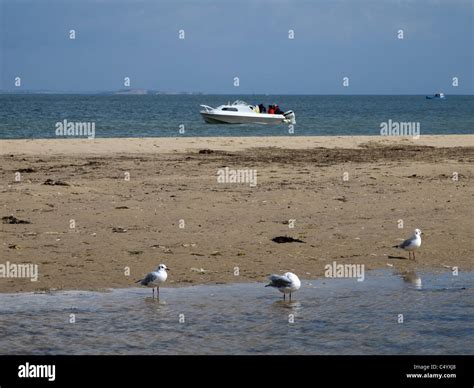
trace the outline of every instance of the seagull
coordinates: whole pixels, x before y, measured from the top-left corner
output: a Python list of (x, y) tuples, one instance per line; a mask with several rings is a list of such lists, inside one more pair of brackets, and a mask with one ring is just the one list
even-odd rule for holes
[(157, 298), (159, 298), (159, 286), (166, 281), (168, 275), (167, 272), (169, 270), (166, 265), (160, 264), (155, 271), (148, 273), (144, 278), (137, 281), (139, 284), (147, 287), (151, 287), (153, 292), (153, 299), (154, 297), (154, 288), (157, 287)]
[(421, 245), (421, 237), (422, 233), (420, 229), (415, 229), (414, 234), (408, 239), (402, 242), (401, 244), (394, 246), (394, 248), (399, 248), (405, 250), (409, 252), (409, 259), (411, 259), (412, 254), (413, 256), (413, 260), (417, 260), (415, 258), (415, 250), (419, 248)]
[(301, 286), (301, 281), (296, 274), (288, 272), (283, 275), (278, 275), (274, 274), (268, 277), (270, 282), (264, 287), (268, 287), (268, 286), (277, 288), (279, 291), (283, 293), (283, 299), (286, 300), (286, 294), (289, 293), (289, 299), (291, 302), (291, 296), (292, 292), (297, 291)]

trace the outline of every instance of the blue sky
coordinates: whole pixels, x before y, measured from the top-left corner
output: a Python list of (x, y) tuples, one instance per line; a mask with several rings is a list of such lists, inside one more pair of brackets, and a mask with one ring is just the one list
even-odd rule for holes
[[(384, 0), (364, 1), (232, 0), (173, 1), (63, 0), (0, 0), (0, 88), (6, 90), (14, 89), (14, 77), (21, 76), (22, 88), (30, 90), (83, 91), (117, 90), (123, 88), (123, 77), (131, 77), (131, 87), (170, 91), (198, 91), (208, 93), (329, 94), (426, 94), (442, 90), (448, 94), (474, 94), (473, 55), (473, 2), (469, 0)], [(452, 88), (452, 77), (459, 77), (459, 87)], [(71, 29), (76, 30), (76, 40), (70, 40), (68, 34)], [(404, 40), (397, 39), (398, 29), (404, 29)], [(342, 79), (349, 76), (349, 87), (342, 87)], [(178, 39), (179, 29), (185, 30), (185, 40)], [(294, 30), (294, 40), (287, 39), (289, 29)], [(240, 87), (234, 87), (234, 77), (239, 77)]]

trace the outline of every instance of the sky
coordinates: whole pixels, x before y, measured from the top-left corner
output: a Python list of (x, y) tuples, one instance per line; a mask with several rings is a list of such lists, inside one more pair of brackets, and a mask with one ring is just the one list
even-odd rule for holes
[[(186, 0), (0, 0), (0, 90), (109, 91), (124, 89), (124, 77), (130, 77), (130, 88), (173, 92), (188, 91), (223, 94), (430, 94), (441, 90), (448, 94), (474, 94), (474, 13), (472, 0), (324, 0)], [(15, 87), (15, 77), (21, 77), (21, 87)], [(343, 86), (343, 78), (348, 76), (349, 86)], [(453, 76), (458, 78), (458, 87), (453, 86)], [(75, 30), (75, 39), (70, 39), (70, 30)], [(184, 30), (184, 39), (179, 39), (179, 30)], [(399, 30), (403, 30), (403, 39), (399, 39)]]

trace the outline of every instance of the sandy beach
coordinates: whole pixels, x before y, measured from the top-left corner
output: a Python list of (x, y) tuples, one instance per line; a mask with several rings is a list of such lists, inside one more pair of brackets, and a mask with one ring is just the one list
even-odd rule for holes
[(180, 153), (204, 149), (208, 149), (233, 152), (246, 150), (250, 148), (264, 148), (273, 147), (287, 149), (336, 148), (364, 148), (368, 145), (411, 145), (452, 148), (457, 147), (474, 146), (474, 135), (451, 135), (447, 136), (431, 135), (424, 135), (416, 139), (412, 137), (350, 136), (311, 136), (259, 137), (189, 137), (171, 138), (167, 137), (157, 138), (118, 138), (110, 139), (104, 138), (90, 139), (60, 139), (0, 140), (0, 155), (42, 155), (46, 153), (53, 155), (78, 155), (90, 154), (105, 155), (126, 153), (131, 154), (152, 153)]
[[(384, 268), (400, 272), (414, 270), (449, 271), (445, 266), (458, 266), (461, 271), (474, 269), (473, 216), (474, 134), (410, 138), (352, 137), (156, 138), (72, 140), (0, 140), (2, 216), (30, 223), (2, 223), (2, 263), (33, 263), (39, 266), (39, 279), (35, 282), (25, 279), (0, 278), (0, 292), (10, 292), (64, 289), (100, 289), (135, 286), (134, 282), (161, 262), (171, 268), (167, 286), (190, 284), (264, 281), (267, 274), (292, 271), (307, 279), (324, 276), (324, 266), (335, 261), (340, 264), (363, 263), (367, 269)], [(408, 254), (392, 248), (416, 228), (424, 230), (423, 244), (415, 262), (407, 260)], [(218, 171), (227, 168), (256, 170), (257, 184), (254, 188), (248, 183), (217, 182)], [(303, 242), (277, 243), (271, 240), (278, 236), (290, 236)]]

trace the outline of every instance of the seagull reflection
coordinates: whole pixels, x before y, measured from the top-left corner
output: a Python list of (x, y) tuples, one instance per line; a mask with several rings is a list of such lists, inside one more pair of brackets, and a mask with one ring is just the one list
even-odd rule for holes
[(405, 282), (413, 285), (417, 289), (421, 289), (422, 287), (422, 282), (420, 277), (413, 271), (405, 271), (400, 274), (400, 275), (404, 281)]
[(280, 299), (280, 300), (275, 301), (272, 305), (274, 308), (281, 309), (299, 310), (301, 309), (301, 302), (297, 301), (285, 301)]

